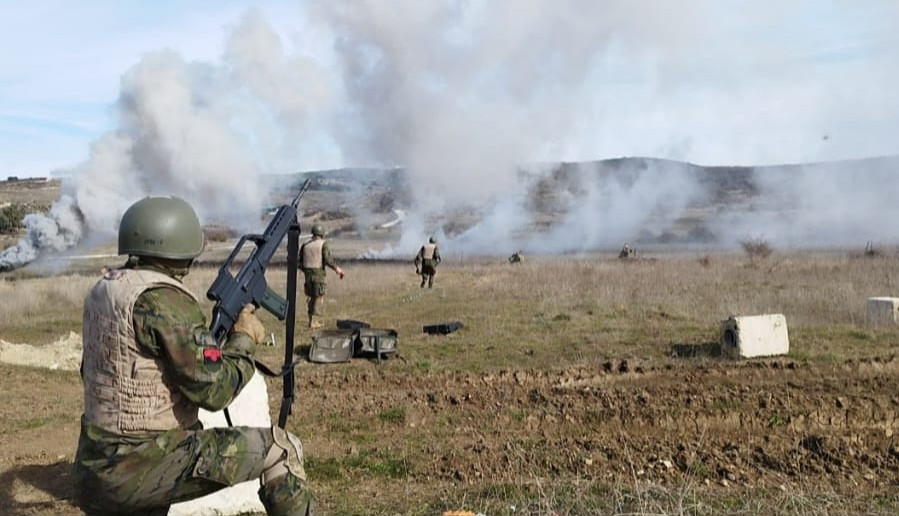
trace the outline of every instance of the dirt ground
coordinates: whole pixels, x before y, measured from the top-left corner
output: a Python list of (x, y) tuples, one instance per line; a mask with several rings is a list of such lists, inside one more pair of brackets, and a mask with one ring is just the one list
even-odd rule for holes
[[(404, 425), (390, 429), (392, 442), (420, 443), (421, 452), (406, 474), (407, 489), (423, 489), (429, 497), (449, 499), (451, 487), (499, 481), (530, 483), (536, 478), (575, 478), (612, 485), (689, 485), (696, 491), (730, 490), (731, 496), (749, 490), (821, 492), (858, 499), (894, 493), (899, 482), (899, 448), (896, 444), (899, 359), (892, 357), (854, 362), (812, 365), (777, 359), (751, 362), (673, 361), (663, 364), (611, 361), (588, 368), (550, 372), (520, 370), (490, 373), (435, 373), (413, 377), (396, 367), (402, 361), (359, 367), (302, 365), (297, 394), (305, 401), (297, 406), (291, 419), (300, 422), (306, 448), (318, 457), (353, 454), (352, 445), (328, 439), (323, 422), (367, 414), (376, 415), (399, 404), (407, 407)], [(81, 397), (77, 372), (3, 365), (0, 416), (5, 431), (0, 436), (0, 514), (80, 514), (70, 503), (72, 458), (77, 439)], [(452, 432), (435, 431), (436, 417), (454, 421)], [(271, 385), (273, 408), (280, 397), (279, 385)], [(327, 508), (331, 489), (324, 487), (322, 505)]]

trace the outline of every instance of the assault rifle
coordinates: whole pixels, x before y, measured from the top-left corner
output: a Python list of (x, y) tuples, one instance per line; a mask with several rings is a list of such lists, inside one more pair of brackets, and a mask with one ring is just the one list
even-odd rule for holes
[[(289, 204), (281, 205), (263, 234), (249, 234), (242, 236), (229, 256), (219, 270), (218, 274), (207, 292), (207, 298), (216, 302), (213, 309), (210, 331), (218, 344), (223, 344), (243, 307), (250, 303), (264, 308), (280, 320), (284, 320), (287, 314), (288, 302), (268, 287), (265, 276), (265, 272), (273, 256), (291, 227), (297, 224), (297, 209), (300, 200), (309, 187), (311, 181), (307, 179), (296, 196)], [(247, 242), (254, 242), (256, 246), (236, 275), (232, 277), (231, 270), (235, 260)]]
[[(250, 303), (264, 308), (281, 320), (285, 320), (285, 341), (284, 364), (280, 373), (276, 373), (259, 361), (255, 366), (266, 375), (283, 378), (283, 397), (277, 425), (284, 429), (294, 398), (295, 382), (293, 361), (298, 254), (300, 229), (297, 218), (297, 209), (300, 200), (311, 184), (307, 179), (292, 202), (280, 207), (262, 235), (252, 234), (243, 236), (220, 269), (217, 277), (207, 291), (207, 297), (215, 303), (210, 331), (219, 345), (224, 343), (243, 307)], [(286, 300), (268, 288), (265, 277), (265, 270), (286, 234), (288, 238), (287, 249), (287, 271)], [(235, 259), (248, 240), (257, 245), (235, 277), (231, 275), (230, 269)], [(226, 407), (225, 416), (228, 425), (232, 427), (230, 416)]]

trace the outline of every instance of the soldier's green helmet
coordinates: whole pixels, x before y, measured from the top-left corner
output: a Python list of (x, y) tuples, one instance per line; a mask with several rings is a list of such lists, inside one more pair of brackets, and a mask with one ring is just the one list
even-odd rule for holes
[(325, 231), (324, 227), (321, 223), (316, 223), (312, 225), (311, 232), (314, 237), (315, 236), (324, 237)]
[(204, 235), (198, 218), (192, 207), (185, 200), (175, 197), (147, 197), (131, 205), (123, 215), (120, 225), (118, 237), (118, 254), (145, 256), (179, 260), (196, 258), (204, 249)]

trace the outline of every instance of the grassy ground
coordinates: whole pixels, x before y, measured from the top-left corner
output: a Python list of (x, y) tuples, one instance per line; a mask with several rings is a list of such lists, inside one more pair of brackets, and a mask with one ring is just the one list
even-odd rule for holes
[[(631, 263), (602, 258), (532, 259), (522, 266), (508, 266), (497, 261), (477, 260), (442, 265), (433, 290), (420, 289), (412, 266), (366, 264), (345, 266), (348, 276), (343, 282), (330, 275), (324, 320), (330, 324), (339, 318), (362, 319), (377, 326), (397, 329), (402, 337), (404, 354), (410, 362), (427, 362), (440, 369), (485, 370), (519, 366), (555, 368), (581, 365), (616, 357), (663, 358), (684, 346), (714, 345), (718, 341), (719, 323), (730, 315), (783, 313), (788, 320), (792, 357), (823, 362), (835, 358), (855, 358), (892, 352), (896, 331), (866, 325), (866, 298), (899, 292), (899, 276), (894, 258), (854, 258), (840, 253), (816, 254), (801, 253), (772, 258), (761, 264), (753, 264), (740, 255), (720, 255), (707, 261), (686, 257)], [(69, 331), (80, 331), (82, 298), (96, 277), (87, 273), (42, 278), (13, 273), (0, 282), (0, 297), (9, 301), (0, 312), (0, 330), (7, 341), (47, 342)], [(447, 336), (435, 346), (432, 338), (421, 333), (421, 325), (454, 320), (464, 322), (466, 332)], [(207, 309), (212, 307), (203, 294), (217, 272), (216, 268), (196, 268), (185, 279)], [(287, 278), (283, 268), (273, 268), (267, 274), (271, 288), (282, 293)], [(262, 318), (283, 343), (283, 326), (266, 313)], [(308, 339), (298, 323), (297, 340)]]

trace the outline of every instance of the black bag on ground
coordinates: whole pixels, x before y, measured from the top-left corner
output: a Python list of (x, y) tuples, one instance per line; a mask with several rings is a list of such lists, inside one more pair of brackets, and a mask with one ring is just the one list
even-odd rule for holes
[(368, 323), (363, 321), (354, 320), (350, 319), (337, 319), (336, 324), (337, 328), (342, 329), (355, 330), (363, 328), (369, 328), (372, 326)]
[(309, 353), (309, 360), (312, 362), (323, 363), (337, 363), (350, 361), (354, 353), (355, 348), (356, 334), (356, 330), (348, 330), (339, 329), (335, 330), (323, 330), (312, 335), (312, 343)]
[(456, 331), (459, 329), (463, 328), (463, 323), (456, 321), (451, 322), (447, 322), (429, 325), (425, 325), (422, 329), (424, 333), (431, 334), (445, 335)]

